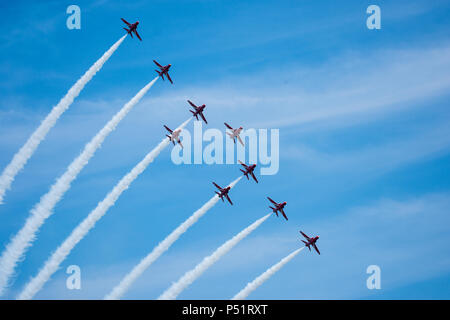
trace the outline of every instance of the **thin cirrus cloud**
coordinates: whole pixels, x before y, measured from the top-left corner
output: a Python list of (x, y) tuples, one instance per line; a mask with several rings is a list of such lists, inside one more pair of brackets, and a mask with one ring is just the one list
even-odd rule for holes
[[(155, 97), (143, 99), (140, 116), (130, 116), (129, 123), (137, 127), (146, 126), (149, 133), (160, 134), (160, 127), (148, 126), (148, 119), (170, 119), (174, 114), (187, 115), (186, 98), (207, 104), (207, 116), (213, 128), (222, 125), (222, 119), (242, 124), (246, 127), (289, 127), (308, 128), (328, 130), (344, 125), (355, 125), (368, 120), (382, 120), (395, 112), (406, 112), (414, 108), (436, 108), (429, 101), (434, 98), (444, 96), (450, 87), (450, 46), (444, 45), (439, 47), (417, 48), (397, 50), (383, 50), (364, 56), (354, 54), (338, 57), (319, 66), (313, 67), (297, 67), (286, 70), (267, 69), (256, 75), (243, 76), (237, 82), (235, 78), (224, 78), (216, 83), (195, 87), (186, 86), (174, 92), (159, 94), (155, 91)], [(353, 163), (365, 163), (374, 159), (382, 159), (375, 164), (377, 170), (384, 164), (389, 168), (447, 150), (449, 142), (445, 134), (445, 122), (440, 129), (432, 128), (424, 132), (418, 132), (404, 139), (394, 136), (388, 144), (336, 154), (329, 154), (313, 147), (303, 144), (286, 143), (285, 147), (290, 150), (288, 158), (295, 158), (317, 167), (339, 167)], [(77, 124), (82, 123), (86, 126), (93, 122), (88, 120), (93, 116), (89, 111), (86, 115), (80, 114), (74, 120)], [(274, 72), (292, 79), (287, 83), (276, 79)], [(123, 141), (127, 141), (133, 130), (129, 130), (120, 136)], [(275, 111), (277, 120), (267, 120)], [(8, 132), (15, 132), (13, 124), (8, 126)], [(67, 120), (65, 125), (70, 128), (75, 127)], [(0, 135), (0, 139), (8, 138), (7, 135)], [(89, 106), (89, 100), (83, 103)], [(110, 111), (103, 109), (100, 113)]]
[[(383, 287), (385, 291), (394, 290), (399, 287), (445, 274), (450, 266), (450, 258), (445, 248), (450, 238), (445, 229), (449, 222), (447, 213), (450, 207), (450, 194), (445, 193), (423, 194), (405, 199), (381, 199), (374, 203), (365, 206), (352, 208), (344, 216), (338, 217), (319, 223), (313, 228), (327, 235), (328, 240), (320, 239), (327, 244), (321, 248), (328, 251), (330, 261), (336, 262), (334, 271), (339, 275), (339, 280), (325, 273), (325, 264), (321, 264), (322, 274), (324, 283), (329, 283), (330, 287), (339, 285), (344, 288), (348, 297), (363, 297), (375, 293), (365, 289), (365, 281), (368, 276), (365, 272), (365, 268), (371, 264), (379, 265), (383, 272)], [(312, 281), (309, 293), (317, 295), (324, 295), (318, 291), (314, 293)], [(360, 282), (351, 279), (357, 273), (361, 274)], [(352, 260), (352, 264), (346, 265), (346, 261)], [(304, 280), (309, 283), (309, 278)], [(336, 295), (339, 290), (334, 290)]]
[[(321, 236), (318, 244), (322, 254), (318, 256), (307, 250), (251, 294), (250, 299), (302, 299), (306, 298), (329, 299), (356, 299), (378, 294), (387, 294), (404, 286), (444, 275), (450, 266), (450, 259), (446, 245), (450, 240), (445, 228), (450, 221), (447, 213), (450, 208), (450, 193), (445, 192), (419, 195), (405, 198), (383, 198), (358, 206), (351, 206), (329, 219), (303, 224), (302, 228), (307, 234), (316, 233)], [(289, 227), (293, 230), (274, 231), (250, 238), (223, 259), (219, 265), (210, 269), (203, 279), (199, 279), (182, 297), (186, 299), (210, 298), (215, 299), (228, 299), (256, 276), (300, 245), (297, 228)], [(169, 253), (160, 264), (155, 265), (154, 272), (145, 273), (128, 298), (135, 299), (154, 298), (172, 280), (194, 265), (196, 261), (211, 249), (208, 245), (189, 244), (184, 247)], [(110, 285), (119, 279), (133, 262), (123, 262), (114, 266), (91, 266), (85, 273), (84, 287), (90, 289), (74, 294), (63, 289), (66, 278), (62, 273), (39, 297), (46, 299), (57, 297), (72, 298), (98, 298), (109, 289)], [(382, 291), (368, 290), (366, 286), (366, 267), (372, 264), (380, 265), (382, 273)], [(228, 281), (226, 286), (220, 285), (223, 278), (232, 275), (233, 281)], [(104, 275), (100, 278), (95, 276), (100, 268)]]
[(354, 173), (368, 172), (381, 173), (389, 171), (408, 164), (437, 157), (450, 151), (450, 140), (449, 123), (445, 121), (432, 128), (427, 128), (422, 130), (422, 132), (412, 134), (406, 137), (397, 137), (373, 146), (361, 147), (349, 151), (342, 150), (335, 152), (329, 152), (316, 149), (314, 147), (299, 143), (289, 145), (283, 155), (285, 159), (299, 163), (303, 167), (313, 168), (322, 172), (342, 173), (350, 171)]
[[(143, 114), (136, 121), (149, 118), (169, 116), (178, 113), (187, 113), (186, 99), (197, 100), (207, 104), (208, 117), (213, 120), (231, 117), (245, 122), (246, 127), (257, 127), (261, 128), (274, 127), (303, 126), (310, 123), (327, 123), (339, 120), (358, 122), (363, 118), (372, 117), (399, 111), (406, 111), (429, 99), (446, 94), (450, 86), (450, 47), (445, 45), (440, 47), (430, 47), (422, 49), (382, 50), (366, 55), (352, 53), (332, 59), (319, 66), (310, 67), (298, 65), (266, 69), (256, 74), (233, 76), (226, 76), (217, 81), (182, 87), (143, 100)], [(268, 115), (277, 114), (276, 120), (268, 120)]]
[[(149, 104), (160, 106), (158, 113), (169, 114), (179, 110), (187, 98), (198, 99), (207, 104), (213, 119), (222, 117), (233, 112), (235, 118), (245, 119), (248, 127), (284, 127), (321, 122), (333, 122), (340, 120), (358, 122), (368, 117), (383, 116), (392, 112), (405, 111), (427, 100), (446, 94), (450, 86), (450, 47), (445, 45), (439, 47), (417, 48), (393, 50), (384, 49), (366, 55), (353, 53), (349, 53), (326, 62), (319, 66), (310, 67), (297, 65), (267, 69), (256, 74), (233, 76), (227, 76), (212, 84), (197, 85), (193, 87), (187, 86), (177, 91), (146, 99)], [(276, 119), (267, 120), (269, 115), (277, 115)]]
[[(322, 254), (318, 256), (306, 250), (301, 255), (259, 288), (252, 293), (251, 299), (302, 299), (306, 298), (329, 299), (356, 299), (378, 294), (387, 294), (403, 286), (446, 274), (450, 265), (450, 258), (446, 249), (447, 244), (450, 239), (445, 227), (449, 224), (450, 195), (445, 192), (419, 195), (405, 198), (383, 198), (370, 202), (365, 205), (349, 207), (335, 217), (304, 224), (301, 229), (309, 235), (317, 233), (320, 237), (318, 244)], [(192, 288), (183, 298), (206, 298), (212, 294), (214, 298), (227, 298), (242, 288), (245, 284), (292, 250), (299, 247), (298, 227), (288, 231), (268, 233), (235, 250), (233, 254), (222, 261), (220, 270), (212, 268), (209, 272), (210, 277)], [(371, 264), (379, 265), (382, 272), (382, 291), (371, 291), (366, 288), (366, 268)], [(222, 289), (222, 294), (207, 288), (228, 274), (233, 274), (234, 281)], [(253, 256), (250, 252), (257, 251), (265, 247), (264, 256)]]

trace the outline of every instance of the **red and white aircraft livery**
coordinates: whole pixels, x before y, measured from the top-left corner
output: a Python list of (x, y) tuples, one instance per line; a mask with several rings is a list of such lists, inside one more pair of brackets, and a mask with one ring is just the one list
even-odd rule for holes
[(231, 133), (227, 132), (226, 131), (227, 136), (228, 134), (232, 140), (236, 143), (236, 138), (238, 139), (242, 146), (244, 146), (244, 144), (239, 135), (243, 129), (243, 127), (240, 127), (236, 129), (234, 129), (229, 125), (226, 123), (224, 123), (226, 127), (232, 131)]
[(305, 237), (307, 241), (301, 240), (305, 245), (311, 252), (311, 247), (309, 246), (313, 246), (313, 247), (317, 252), (320, 256), (320, 251), (318, 249), (316, 245), (316, 242), (319, 238), (319, 236), (314, 236), (316, 237), (311, 238), (301, 231), (299, 232)]
[(218, 188), (220, 192), (215, 192), (219, 197), (222, 201), (224, 201), (223, 197), (227, 197), (226, 198), (232, 206), (233, 204), (228, 194), (229, 190), (230, 192), (231, 187), (229, 186), (225, 188), (222, 188), (214, 182), (212, 182), (216, 188)]
[(273, 200), (269, 197), (267, 197), (268, 199), (275, 207), (269, 206), (278, 217), (278, 212), (282, 213), (282, 214), (287, 221), (288, 219), (284, 211), (284, 208), (287, 203), (286, 202), (280, 203), (278, 203)]
[(254, 174), (254, 170), (256, 166), (256, 164), (248, 165), (245, 164), (239, 160), (238, 160), (241, 165), (245, 168), (245, 171), (241, 169), (240, 170), (247, 178), (249, 181), (249, 177), (248, 175), (250, 174), (257, 184), (258, 182), (258, 181)]
[(169, 135), (166, 134), (166, 135), (173, 144), (175, 145), (175, 140), (183, 149), (183, 146), (179, 137), (180, 133), (181, 133), (181, 129), (176, 129), (178, 130), (173, 131), (165, 125), (164, 124), (165, 129), (171, 134)]
[(139, 21), (136, 22), (132, 24), (126, 21), (125, 19), (121, 18), (121, 20), (128, 26), (128, 30), (127, 28), (124, 28), (131, 37), (133, 38), (133, 31), (134, 33), (141, 42), (142, 40), (140, 36), (137, 31), (137, 26), (139, 25)]
[(156, 61), (154, 59), (153, 61), (160, 69), (160, 71), (156, 70), (155, 70), (163, 80), (165, 80), (164, 75), (165, 75), (170, 82), (172, 85), (173, 83), (173, 82), (168, 72), (171, 66), (171, 64), (165, 65), (167, 66), (163, 66)]
[(201, 105), (202, 106), (197, 106), (192, 102), (189, 100), (186, 101), (193, 107), (195, 111), (189, 110), (197, 120), (199, 120), (198, 116), (200, 115), (201, 117), (207, 125), (207, 120), (206, 120), (204, 115), (203, 112), (206, 106), (205, 104)]

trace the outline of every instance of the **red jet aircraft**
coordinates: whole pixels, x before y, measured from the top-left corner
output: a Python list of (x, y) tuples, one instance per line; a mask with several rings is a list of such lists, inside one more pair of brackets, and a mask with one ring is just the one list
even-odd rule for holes
[(249, 165), (249, 166), (245, 164), (239, 160), (238, 160), (241, 165), (245, 168), (245, 171), (241, 169), (240, 170), (247, 178), (249, 181), (249, 173), (252, 176), (256, 183), (258, 183), (258, 181), (253, 172), (256, 166), (256, 164)]
[(164, 81), (164, 75), (166, 75), (168, 80), (173, 84), (173, 82), (168, 72), (171, 66), (171, 64), (169, 64), (165, 66), (163, 66), (156, 61), (154, 59), (153, 61), (160, 69), (160, 71), (156, 70), (155, 70), (162, 78)]
[(269, 197), (267, 197), (270, 202), (275, 205), (275, 208), (271, 206), (269, 206), (278, 217), (278, 212), (282, 213), (285, 219), (288, 220), (288, 219), (283, 209), (287, 203), (285, 202), (281, 203), (277, 203)]
[(215, 193), (217, 194), (222, 201), (224, 201), (223, 197), (225, 196), (231, 205), (234, 205), (229, 197), (228, 192), (230, 191), (231, 187), (229, 186), (225, 188), (222, 188), (214, 182), (213, 183), (220, 191), (220, 193), (216, 191)]
[(139, 25), (139, 21), (135, 22), (136, 23), (131, 24), (124, 19), (122, 17), (121, 20), (127, 25), (129, 29), (125, 28), (124, 28), (127, 32), (133, 39), (133, 31), (137, 37), (138, 37), (141, 42), (142, 40), (140, 36), (137, 31), (137, 26)]
[(189, 100), (186, 101), (195, 109), (195, 111), (189, 110), (197, 120), (199, 120), (198, 116), (200, 115), (201, 117), (205, 122), (207, 125), (207, 120), (206, 120), (204, 115), (203, 114), (204, 108), (205, 110), (206, 105), (204, 104), (200, 106), (196, 106), (194, 103)]
[(305, 245), (311, 252), (311, 247), (309, 246), (313, 246), (313, 247), (317, 252), (320, 256), (320, 251), (318, 249), (316, 245), (316, 242), (319, 238), (319, 236), (316, 236), (312, 238), (308, 237), (306, 234), (301, 231), (299, 232), (305, 237), (307, 241), (301, 240)]

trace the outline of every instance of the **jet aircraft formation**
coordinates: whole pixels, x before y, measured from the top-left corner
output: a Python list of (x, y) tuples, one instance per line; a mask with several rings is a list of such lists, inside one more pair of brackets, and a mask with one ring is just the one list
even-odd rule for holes
[[(205, 103), (199, 106), (187, 99), (187, 102), (194, 110), (189, 110), (196, 119), (200, 121), (199, 116), (206, 124), (208, 123), (204, 114), (206, 107)], [(241, 145), (245, 146), (243, 141), (240, 136), (241, 132), (243, 131), (243, 127), (234, 128), (224, 121), (224, 125), (231, 131), (226, 133), (235, 144), (237, 139)], [(239, 160), (238, 161), (244, 169), (239, 169), (248, 180), (250, 175), (257, 184), (258, 180), (254, 173), (257, 164), (250, 164), (248, 165)], [(173, 81), (169, 74), (169, 71), (172, 65), (170, 64), (164, 66), (155, 60), (152, 60), (160, 70), (155, 70), (163, 80), (167, 79), (173, 85)], [(277, 216), (280, 212), (287, 222), (288, 218), (283, 208), (287, 205), (287, 201), (278, 203), (269, 197), (267, 197), (273, 206), (268, 206)], [(232, 206), (233, 204), (230, 198), (229, 193), (231, 187), (227, 187), (223, 188), (214, 182), (211, 183), (219, 190), (214, 192), (223, 202), (225, 198)], [(299, 231), (306, 240), (301, 240), (309, 250), (313, 247), (320, 256), (320, 252), (316, 244), (316, 243), (320, 236), (308, 237), (303, 231)], [(172, 131), (168, 126), (164, 125), (164, 128), (170, 133), (166, 135), (173, 144), (178, 143), (183, 149), (183, 147), (180, 137), (181, 130), (179, 129)], [(139, 21), (131, 24), (121, 17), (121, 19), (129, 28), (124, 28), (131, 37), (133, 37), (133, 33), (142, 41), (137, 29)]]

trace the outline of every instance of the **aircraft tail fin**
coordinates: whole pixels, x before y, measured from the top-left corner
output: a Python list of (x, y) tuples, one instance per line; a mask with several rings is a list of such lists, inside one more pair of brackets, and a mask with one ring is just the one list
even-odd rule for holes
[(171, 136), (170, 136), (166, 134), (166, 135), (169, 139), (169, 141), (173, 141), (172, 140)]
[(129, 33), (130, 33), (130, 30), (126, 28), (122, 28), (125, 30)]
[(194, 112), (195, 111), (189, 110), (197, 120), (199, 120), (198, 116), (199, 115)]

